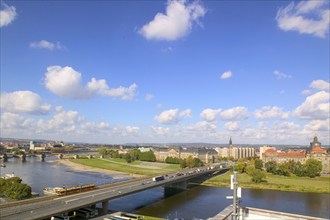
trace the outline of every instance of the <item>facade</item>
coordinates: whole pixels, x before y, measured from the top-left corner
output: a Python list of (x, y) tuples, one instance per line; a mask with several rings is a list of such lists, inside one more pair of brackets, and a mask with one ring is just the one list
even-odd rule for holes
[(287, 162), (291, 160), (298, 162), (298, 161), (303, 164), (307, 159), (312, 158), (321, 161), (322, 165), (322, 174), (330, 174), (330, 155), (325, 149), (321, 147), (321, 143), (319, 142), (317, 137), (315, 136), (310, 144), (310, 149), (308, 153), (306, 150), (294, 150), (282, 151), (278, 151), (273, 148), (266, 149), (262, 154), (262, 149), (260, 149), (260, 159), (265, 163), (269, 162), (270, 161), (275, 161), (279, 163)]
[(194, 158), (198, 158), (204, 163), (214, 163), (217, 155), (217, 152), (213, 149), (204, 148), (200, 148), (196, 149), (197, 148), (188, 149), (180, 147), (171, 147), (169, 148), (154, 148), (154, 153), (156, 157), (156, 160), (160, 161), (164, 161), (168, 157), (173, 157), (178, 158), (185, 159), (191, 156)]
[(218, 156), (221, 157), (232, 157), (236, 160), (240, 158), (244, 158), (253, 157), (255, 156), (255, 149), (250, 147), (239, 147), (233, 146), (232, 140), (230, 136), (229, 145), (228, 147), (220, 147), (216, 148), (217, 153), (218, 151)]

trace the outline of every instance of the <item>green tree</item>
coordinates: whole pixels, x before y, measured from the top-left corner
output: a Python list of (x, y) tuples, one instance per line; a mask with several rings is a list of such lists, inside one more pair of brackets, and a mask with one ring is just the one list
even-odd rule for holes
[(316, 159), (311, 158), (307, 160), (304, 165), (305, 171), (305, 175), (312, 178), (318, 176), (320, 176), (320, 174), (322, 170), (322, 165), (321, 161), (316, 160)]
[(140, 152), (139, 156), (139, 160), (143, 161), (154, 162), (156, 161), (156, 157), (153, 151), (151, 150), (150, 150), (146, 152)]
[(249, 165), (245, 168), (245, 172), (249, 175), (253, 174), (251, 173), (254, 172), (255, 168), (253, 165)]
[(186, 168), (187, 166), (186, 160), (184, 158), (182, 161), (181, 159), (180, 166), (182, 168)]
[(131, 149), (133, 150), (129, 150), (131, 151), (129, 152), (131, 156), (132, 160), (132, 161), (139, 160), (139, 156), (141, 152), (139, 149), (135, 148)]
[(98, 153), (104, 157), (106, 155), (107, 155), (108, 152), (106, 147), (102, 146), (103, 147), (100, 147), (98, 151), (100, 152)]
[(132, 162), (132, 158), (130, 154), (129, 153), (125, 153), (127, 154), (124, 154), (123, 158), (125, 159), (127, 163), (131, 163)]
[(269, 162), (265, 163), (265, 167), (267, 172), (274, 174), (276, 174), (277, 166), (277, 165), (276, 161), (267, 161)]
[(185, 159), (186, 163), (186, 165), (189, 169), (190, 168), (194, 167), (194, 160), (192, 156), (191, 155), (189, 156)]
[(236, 168), (239, 173), (244, 173), (245, 171), (245, 169), (247, 165), (241, 157), (237, 162), (236, 164)]
[(290, 176), (289, 164), (284, 162), (285, 163), (282, 163), (279, 165), (277, 171), (276, 169), (276, 174), (286, 176)]
[(32, 194), (31, 193), (31, 187), (26, 184), (17, 183), (13, 183), (15, 184), (12, 184), (5, 190), (4, 195), (9, 198), (18, 200), (30, 198)]
[(193, 167), (202, 167), (203, 166), (203, 162), (198, 158), (193, 158)]
[(262, 171), (258, 169), (254, 169), (251, 173), (250, 175), (251, 177), (251, 181), (255, 183), (259, 183), (263, 181), (266, 177), (266, 176), (265, 172)]
[(305, 176), (305, 169), (303, 165), (302, 166), (301, 162), (298, 161), (295, 166), (294, 174), (300, 177)]
[(23, 199), (30, 198), (31, 196), (31, 187), (26, 184), (22, 184), (22, 179), (18, 177), (11, 177), (13, 178), (5, 179), (0, 178), (0, 194), (1, 194), (9, 198), (18, 200)]
[(262, 170), (263, 166), (263, 161), (261, 159), (257, 158), (256, 157), (254, 165), (256, 169)]

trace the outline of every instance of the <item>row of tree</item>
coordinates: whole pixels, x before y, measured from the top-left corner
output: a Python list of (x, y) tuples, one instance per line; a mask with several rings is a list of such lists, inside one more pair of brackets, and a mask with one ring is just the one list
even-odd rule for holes
[(184, 159), (175, 157), (168, 157), (165, 159), (165, 163), (174, 164), (180, 164), (181, 169), (182, 168), (186, 168), (186, 167), (190, 168), (197, 167), (202, 167), (204, 165), (202, 161), (198, 158), (193, 158), (190, 154), (190, 156)]
[(5, 197), (17, 200), (28, 199), (26, 198), (31, 198), (32, 194), (32, 192), (31, 187), (26, 184), (21, 183), (22, 181), (22, 179), (18, 177), (11, 177), (13, 178), (3, 179), (5, 178), (0, 178), (0, 195), (4, 195)]
[(265, 181), (266, 175), (264, 170), (275, 175), (280, 175), (289, 176), (292, 174), (301, 177), (305, 176), (313, 178), (313, 177), (320, 176), (322, 169), (322, 162), (312, 158), (306, 160), (304, 164), (291, 160), (286, 162), (280, 163), (275, 162), (277, 161), (269, 161), (263, 165), (263, 161), (259, 158), (248, 160), (250, 161), (245, 161), (241, 158), (235, 163), (234, 169), (240, 173), (246, 173), (251, 176), (251, 180), (256, 183), (260, 182)]
[(292, 174), (294, 174), (301, 177), (305, 176), (313, 178), (313, 177), (320, 176), (320, 174), (322, 170), (322, 162), (312, 158), (306, 160), (304, 164), (303, 165), (300, 161), (296, 162), (292, 160), (286, 162), (280, 163), (275, 162), (277, 161), (270, 161), (265, 164), (265, 168), (267, 172), (277, 175), (280, 175), (289, 176)]
[(121, 158), (126, 160), (126, 162), (130, 163), (136, 160), (152, 162), (154, 162), (156, 161), (156, 157), (153, 151), (150, 150), (145, 152), (141, 152), (139, 149), (135, 148), (131, 149), (128, 153), (122, 154), (119, 153), (118, 150), (108, 149), (105, 147), (100, 147), (99, 150), (99, 154), (101, 154), (103, 156), (108, 156), (112, 158)]

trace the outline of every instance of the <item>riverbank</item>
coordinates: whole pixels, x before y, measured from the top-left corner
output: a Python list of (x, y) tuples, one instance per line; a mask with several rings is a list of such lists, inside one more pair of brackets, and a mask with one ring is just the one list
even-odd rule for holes
[[(240, 187), (245, 188), (261, 189), (274, 190), (285, 191), (300, 192), (323, 193), (330, 193), (330, 177), (321, 177), (311, 178), (305, 177), (289, 176), (289, 177), (270, 174), (267, 174), (266, 181), (257, 184), (252, 182), (250, 176), (244, 173), (242, 174), (238, 174), (238, 182)], [(214, 177), (205, 181), (203, 185), (209, 186), (224, 187), (230, 187), (230, 176), (233, 172), (226, 172), (228, 173), (218, 176)]]
[(97, 172), (111, 175), (112, 174), (128, 174), (128, 173), (111, 170), (94, 167), (81, 164), (70, 161), (70, 159), (62, 159), (57, 161), (63, 165), (67, 166), (71, 169), (75, 171), (95, 172)]
[(74, 170), (85, 171), (91, 171), (104, 173), (109, 174), (124, 174), (129, 175), (135, 178), (146, 176), (151, 176), (159, 174), (172, 172), (177, 170), (180, 168), (179, 165), (167, 164), (164, 163), (150, 162), (135, 161), (131, 163), (127, 163), (124, 159), (117, 159), (107, 158), (105, 159), (69, 159), (59, 160), (61, 164), (69, 166)]

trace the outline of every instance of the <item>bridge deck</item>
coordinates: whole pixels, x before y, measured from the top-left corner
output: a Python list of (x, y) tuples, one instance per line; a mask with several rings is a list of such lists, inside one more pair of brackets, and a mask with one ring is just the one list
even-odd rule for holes
[(27, 201), (18, 202), (11, 204), (0, 205), (0, 220), (26, 219), (24, 220), (33, 219), (41, 219), (50, 217), (56, 214), (72, 211), (80, 208), (92, 205), (141, 191), (161, 186), (189, 180), (190, 179), (203, 176), (222, 170), (228, 170), (226, 169), (216, 169), (208, 170), (199, 171), (192, 172), (189, 170), (182, 172), (184, 175), (178, 176), (172, 173), (168, 174), (164, 180), (156, 182), (152, 181), (152, 177), (131, 180), (109, 185), (98, 189), (62, 197), (47, 197), (41, 201), (36, 200), (35, 202), (27, 203)]

